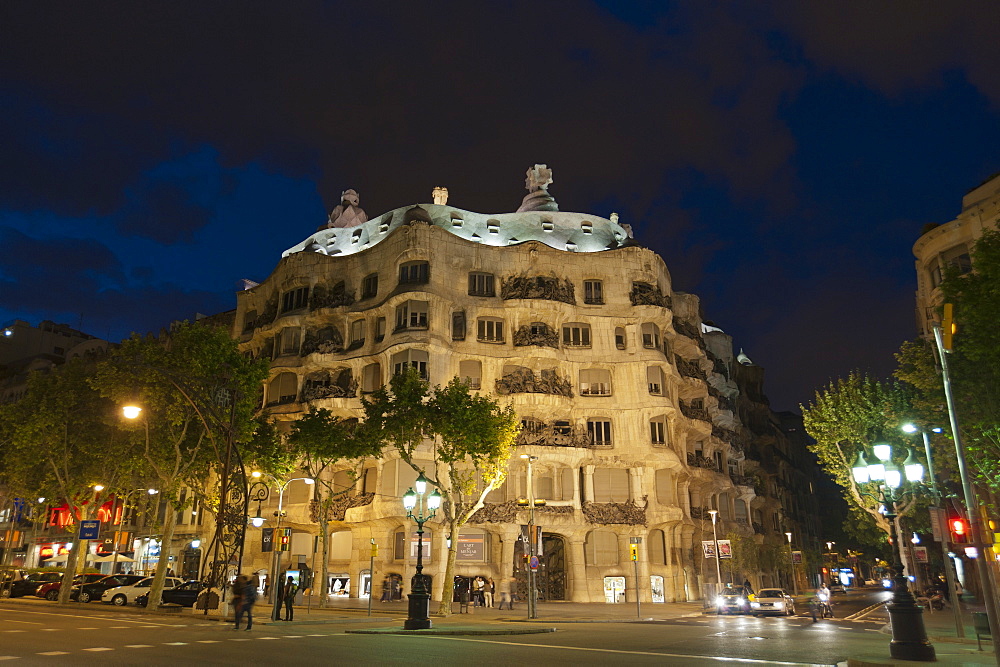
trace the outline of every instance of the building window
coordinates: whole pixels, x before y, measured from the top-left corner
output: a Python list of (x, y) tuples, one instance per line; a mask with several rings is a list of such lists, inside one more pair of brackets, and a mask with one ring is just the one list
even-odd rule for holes
[(598, 468), (594, 469), (593, 475), (594, 495), (594, 502), (605, 503), (611, 502), (622, 503), (629, 501), (629, 471), (625, 468)]
[(462, 360), (460, 364), (459, 376), (461, 380), (467, 384), (469, 388), (477, 390), (481, 388), (482, 363), (477, 360)]
[(366, 337), (366, 321), (362, 318), (351, 323), (350, 334), (350, 345), (355, 348), (363, 345)]
[(495, 279), (493, 274), (487, 273), (474, 272), (469, 274), (468, 290), (468, 294), (472, 296), (492, 297), (495, 296)]
[(429, 279), (429, 264), (425, 261), (418, 261), (416, 262), (408, 262), (401, 265), (399, 271), (399, 282), (402, 284), (420, 284), (427, 283)]
[(653, 349), (658, 349), (660, 345), (660, 331), (657, 325), (650, 323), (643, 323), (641, 327), (642, 343), (644, 348)]
[(591, 446), (596, 447), (610, 447), (613, 445), (612, 441), (611, 422), (606, 420), (588, 420), (587, 425), (588, 435)]
[(581, 323), (569, 323), (563, 325), (563, 345), (569, 347), (585, 347), (589, 348), (591, 345), (591, 333), (589, 324)]
[(647, 369), (647, 378), (648, 392), (652, 395), (663, 395), (664, 391), (664, 376), (662, 368), (658, 366), (649, 366)]
[(624, 327), (616, 327), (615, 332), (615, 342), (617, 349), (622, 350), (626, 350), (626, 335)]
[(362, 382), (361, 391), (364, 393), (371, 393), (379, 390), (382, 386), (381, 367), (380, 363), (376, 362), (364, 366), (362, 370)]
[(607, 369), (585, 369), (580, 371), (580, 396), (610, 396), (612, 392), (611, 379), (611, 371)]
[(252, 331), (255, 327), (256, 323), (256, 319), (258, 314), (256, 310), (252, 310), (245, 313), (244, 320), (243, 333), (247, 333)]
[(648, 538), (647, 554), (651, 564), (660, 565), (666, 565), (665, 535), (663, 530), (655, 529), (650, 531)]
[(286, 372), (278, 375), (269, 383), (267, 395), (268, 405), (276, 405), (294, 402), (297, 395), (297, 377), (294, 373)]
[(503, 320), (496, 318), (479, 318), (477, 322), (477, 339), (481, 342), (504, 343), (504, 331)]
[(584, 303), (589, 304), (604, 304), (603, 293), (603, 285), (601, 280), (584, 280)]
[(415, 368), (423, 379), (428, 379), (427, 369), (428, 355), (427, 351), (410, 349), (393, 355), (392, 359), (394, 376), (401, 374), (408, 368)]
[(593, 228), (592, 223), (588, 222), (584, 222), (580, 224), (582, 233), (587, 234), (592, 234)]
[(603, 566), (613, 566), (618, 564), (618, 537), (615, 532), (604, 530), (594, 530), (588, 534), (585, 544), (585, 560), (588, 565)]
[(651, 443), (654, 445), (666, 445), (666, 426), (665, 421), (662, 417), (658, 417), (649, 422)]
[(670, 470), (666, 469), (659, 469), (655, 471), (655, 487), (657, 502), (663, 505), (674, 505), (674, 486)]
[(464, 311), (456, 311), (452, 313), (452, 340), (458, 341), (465, 340), (466, 334), (466, 319)]
[(944, 265), (955, 267), (961, 275), (972, 271), (972, 263), (968, 248), (966, 244), (960, 244), (942, 253), (941, 259)]
[(373, 273), (368, 275), (363, 279), (362, 286), (362, 291), (361, 298), (363, 299), (376, 297), (378, 290), (378, 273)]
[(300, 343), (300, 329), (297, 327), (287, 327), (281, 330), (280, 355), (293, 354), (298, 354)]
[(550, 221), (543, 221), (542, 223), (542, 227), (543, 231), (549, 232), (553, 231), (554, 227), (553, 223)]
[(375, 333), (374, 338), (375, 342), (380, 342), (384, 339), (386, 332), (386, 317), (377, 317), (375, 325)]
[(302, 287), (284, 293), (282, 296), (282, 303), (281, 312), (283, 313), (306, 307), (308, 301), (309, 287)]
[(498, 221), (494, 220), (488, 220), (487, 223), (487, 229), (488, 233), (494, 234), (498, 234), (500, 226)]
[(428, 329), (428, 302), (424, 301), (407, 301), (397, 307), (396, 312), (396, 331), (416, 329)]

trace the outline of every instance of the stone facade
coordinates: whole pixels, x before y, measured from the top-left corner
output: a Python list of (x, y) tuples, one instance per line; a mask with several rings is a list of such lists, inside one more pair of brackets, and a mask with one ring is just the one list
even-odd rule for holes
[[(499, 591), (524, 590), (521, 529), (529, 515), (515, 500), (527, 496), (524, 454), (534, 455), (534, 496), (548, 502), (535, 516), (545, 535), (539, 588), (542, 598), (590, 602), (635, 600), (636, 582), (628, 551), (631, 538), (642, 538), (638, 567), (640, 599), (648, 603), (655, 588), (666, 602), (701, 598), (705, 581), (715, 581), (713, 561), (701, 557), (701, 541), (713, 535), (708, 509), (719, 509), (718, 535), (755, 535), (752, 513), (760, 504), (752, 471), (760, 465), (746, 460), (753, 433), (740, 421), (738, 370), (729, 337), (702, 322), (698, 297), (673, 291), (671, 276), (661, 257), (631, 239), (631, 229), (604, 218), (533, 206), (512, 214), (477, 214), (441, 203), (399, 208), (349, 228), (324, 228), (286, 252), (271, 275), (259, 285), (239, 293), (234, 332), (246, 353), (271, 358), (272, 374), (263, 399), (276, 419), (290, 422), (314, 405), (345, 416), (360, 416), (360, 396), (379, 387), (403, 366), (416, 366), (432, 384), (443, 385), (457, 375), (514, 408), (524, 423), (508, 478), (463, 532), (456, 575), (494, 577)], [(360, 465), (361, 476), (332, 531), (329, 585), (358, 597), (368, 570), (371, 539), (381, 546), (375, 562), (376, 590), (386, 574), (399, 575), (407, 588), (414, 569), (414, 549), (407, 537), (413, 530), (400, 501), (416, 475), (405, 464), (389, 456)], [(295, 529), (291, 559), (315, 567), (307, 488), (297, 481), (286, 496), (287, 524)], [(447, 537), (432, 520), (425, 569), (439, 594)], [(244, 558), (245, 567), (267, 569), (269, 555), (260, 553), (260, 532), (250, 528)], [(613, 592), (618, 576), (624, 581), (624, 596)], [(735, 575), (760, 581), (760, 572), (740, 572)]]

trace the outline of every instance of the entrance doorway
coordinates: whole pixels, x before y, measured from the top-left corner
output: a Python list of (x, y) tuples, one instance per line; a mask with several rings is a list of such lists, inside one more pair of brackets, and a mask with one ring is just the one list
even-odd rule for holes
[[(565, 542), (562, 536), (542, 533), (542, 552), (539, 556), (539, 568), (536, 574), (536, 583), (539, 600), (566, 600), (567, 576)], [(527, 601), (528, 597), (528, 569), (525, 556), (527, 552), (526, 544), (519, 538), (515, 546), (515, 558), (514, 569), (518, 599)]]

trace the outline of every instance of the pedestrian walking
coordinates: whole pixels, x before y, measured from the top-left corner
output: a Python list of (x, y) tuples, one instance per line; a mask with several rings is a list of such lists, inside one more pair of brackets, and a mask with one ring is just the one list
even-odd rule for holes
[(380, 602), (386, 603), (390, 601), (391, 589), (390, 579), (387, 575), (382, 582), (382, 594)]
[(246, 582), (244, 575), (239, 575), (231, 586), (231, 604), (234, 610), (235, 624), (235, 629), (239, 631), (243, 613), (243, 594)]
[[(259, 583), (259, 579), (255, 576), (251, 577), (244, 577), (244, 583), (242, 591), (242, 603), (241, 614), (245, 613), (247, 620), (246, 631), (250, 631), (253, 623), (252, 610), (257, 599)], [(237, 630), (239, 623), (237, 620)]]
[(491, 608), (494, 606), (494, 600), (495, 584), (491, 576), (486, 580), (486, 584), (484, 588), (485, 606)]
[(500, 596), (499, 609), (502, 610), (504, 609), (504, 604), (506, 603), (509, 610), (513, 610), (512, 598), (510, 594), (506, 591), (501, 591)]
[(287, 581), (282, 590), (282, 597), (285, 607), (285, 616), (284, 621), (292, 621), (294, 612), (293, 609), (293, 605), (298, 588), (296, 584), (293, 576), (288, 576)]

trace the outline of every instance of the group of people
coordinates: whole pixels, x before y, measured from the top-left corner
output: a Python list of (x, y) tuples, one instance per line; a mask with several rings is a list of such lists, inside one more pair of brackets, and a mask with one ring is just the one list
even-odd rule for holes
[[(231, 591), (232, 595), (231, 600), (235, 616), (235, 630), (240, 630), (242, 620), (245, 614), (247, 620), (245, 631), (251, 631), (253, 623), (253, 607), (257, 599), (260, 582), (256, 574), (251, 576), (240, 574), (232, 585)], [(278, 592), (279, 600), (284, 606), (285, 612), (284, 620), (279, 615), (275, 620), (293, 621), (294, 611), (293, 604), (298, 591), (298, 587), (293, 576), (288, 576), (287, 581), (282, 584)]]
[(485, 579), (481, 576), (477, 576), (472, 582), (472, 601), (474, 605), (493, 608), (495, 587), (494, 580), (490, 577)]

